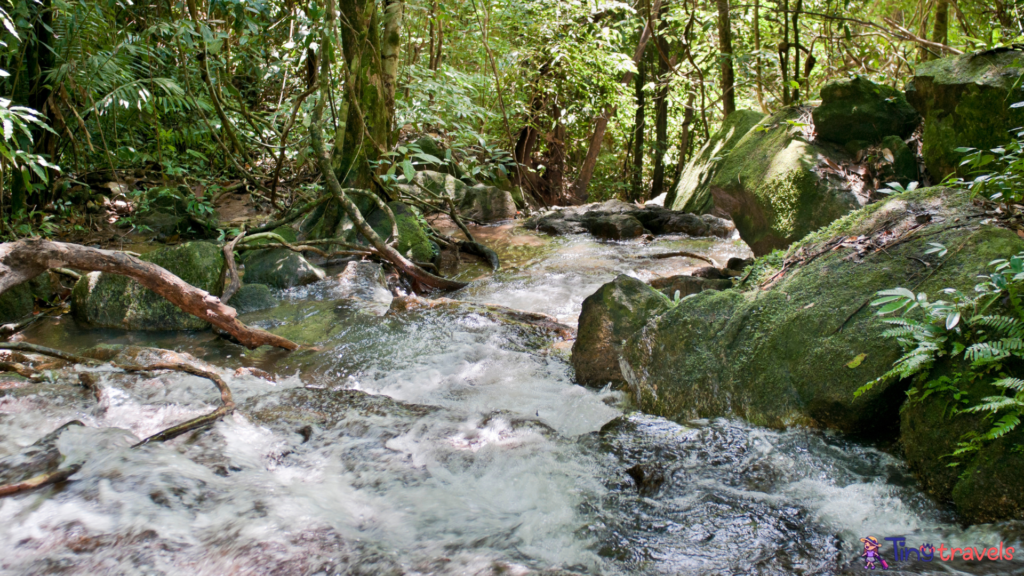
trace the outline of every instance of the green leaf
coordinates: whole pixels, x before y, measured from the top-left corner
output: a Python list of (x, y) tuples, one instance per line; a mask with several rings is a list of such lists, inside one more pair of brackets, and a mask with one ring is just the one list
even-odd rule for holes
[(403, 170), (404, 176), (408, 182), (412, 182), (415, 177), (415, 170), (410, 160), (404, 160), (401, 165)]
[(860, 366), (861, 364), (868, 355), (865, 353), (861, 353), (848, 363), (845, 365), (849, 368), (854, 369)]

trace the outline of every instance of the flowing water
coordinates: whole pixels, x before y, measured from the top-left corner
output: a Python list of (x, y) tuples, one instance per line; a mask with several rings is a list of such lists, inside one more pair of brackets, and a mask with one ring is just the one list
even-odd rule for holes
[[(68, 317), (35, 325), (25, 340), (74, 351), (102, 342), (156, 346), (187, 352), (222, 368), (240, 409), (211, 428), (164, 444), (129, 449), (138, 439), (214, 408), (219, 396), (207, 380), (178, 374), (128, 375), (92, 368), (100, 399), (56, 374), (52, 384), (0, 384), (0, 463), (9, 470), (36, 458), (63, 455), (65, 466), (79, 461), (83, 467), (66, 483), (0, 500), (0, 574), (558, 574), (841, 574), (862, 572), (860, 537), (906, 536), (908, 545), (1019, 545), (1023, 535), (1015, 523), (961, 529), (949, 510), (925, 497), (899, 459), (873, 447), (808, 430), (772, 431), (725, 419), (680, 424), (628, 411), (628, 400), (618, 392), (575, 386), (565, 347), (543, 333), (481, 313), (426, 308), (382, 314), (381, 307), (334, 299), (329, 280), (320, 285), (284, 292), (282, 306), (243, 319), (316, 346), (316, 350), (248, 352), (209, 335), (82, 331)], [(546, 313), (573, 324), (584, 298), (620, 272), (647, 278), (701, 263), (682, 259), (639, 261), (629, 255), (683, 249), (707, 254), (720, 261), (747, 253), (738, 241), (668, 238), (646, 245), (595, 242), (585, 236), (551, 239), (506, 226), (479, 232), (503, 255), (504, 271), (491, 276), (479, 265), (466, 266), (461, 275), (478, 281), (454, 297)], [(895, 574), (1021, 574), (1018, 562), (904, 562), (890, 568)], [(248, 365), (277, 375), (276, 383), (234, 371)], [(637, 465), (653, 480), (641, 490), (626, 471)], [(34, 448), (32, 444), (71, 420), (81, 421)]]

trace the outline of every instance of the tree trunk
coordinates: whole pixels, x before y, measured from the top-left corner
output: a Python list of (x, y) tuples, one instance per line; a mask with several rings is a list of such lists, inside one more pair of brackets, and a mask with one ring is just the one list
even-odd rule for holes
[[(608, 122), (617, 110), (614, 106), (606, 106), (603, 112), (595, 121), (595, 127), (581, 171), (574, 190), (574, 200), (579, 203), (585, 202), (588, 195), (589, 184), (594, 172)], [(637, 48), (633, 56), (633, 63), (638, 64), (644, 52), (646, 45), (652, 35), (653, 27), (649, 18), (639, 39)], [(631, 82), (634, 76), (633, 72), (627, 72), (620, 82), (626, 86)], [(661, 0), (654, 0), (654, 5), (652, 9), (652, 14), (660, 14)]]
[(754, 46), (756, 55), (755, 58), (755, 91), (759, 107), (762, 113), (767, 114), (769, 111), (765, 104), (764, 97), (763, 77), (760, 54), (761, 49), (760, 30), (760, 16), (759, 12), (760, 4), (760, 0), (754, 0), (753, 17)]
[(655, 139), (652, 180), (652, 184), (650, 196), (654, 199), (664, 192), (665, 169), (664, 158), (668, 148), (668, 138), (667, 134), (668, 122), (668, 112), (669, 74), (670, 70), (669, 63), (666, 59), (668, 54), (668, 45), (663, 35), (667, 27), (665, 18), (668, 8), (667, 4), (662, 7), (662, 12), (659, 16), (659, 34), (655, 39), (659, 52), (659, 64), (657, 81), (658, 85), (654, 97), (655, 125)]
[(732, 36), (729, 0), (716, 0), (718, 18), (719, 50), (720, 48), (723, 113), (723, 118), (727, 118), (736, 109), (734, 89), (734, 74), (733, 59)]
[(792, 101), (791, 92), (791, 88), (789, 84), (789, 53), (790, 49), (789, 38), (789, 17), (788, 0), (779, 0), (782, 13), (781, 21), (783, 39), (778, 48), (781, 77), (782, 81), (783, 101), (783, 106), (788, 106)]
[(932, 41), (944, 45), (948, 44), (948, 26), (949, 4), (948, 0), (938, 0), (935, 13), (935, 19), (933, 27)]
[(143, 261), (123, 253), (37, 239), (29, 239), (0, 245), (0, 293), (29, 280), (52, 268), (70, 268), (86, 271), (97, 271), (125, 276), (133, 279), (146, 288), (163, 297), (182, 310), (199, 318), (226, 332), (250, 349), (268, 345), (294, 350), (299, 347), (288, 340), (265, 331), (249, 327), (238, 321), (236, 311), (222, 302), (219, 298), (190, 285), (158, 265)]
[(802, 9), (802, 0), (797, 0), (793, 13), (792, 20), (794, 57), (793, 80), (797, 83), (794, 88), (792, 98), (794, 102), (799, 102), (800, 98), (800, 49), (799, 28), (798, 23), (799, 15)]
[(633, 201), (638, 201), (643, 199), (645, 195), (643, 180), (644, 161), (645, 123), (646, 101), (644, 90), (644, 86), (646, 82), (648, 63), (645, 59), (641, 59), (638, 68), (638, 73), (635, 79), (635, 91), (636, 107), (633, 132), (633, 151), (632, 156), (633, 160), (631, 184), (629, 198)]
[(382, 40), (381, 56), (383, 73), (385, 100), (384, 104), (387, 117), (387, 138), (385, 151), (390, 150), (397, 142), (398, 128), (395, 124), (395, 97), (398, 79), (399, 50), (401, 41), (401, 30), (404, 14), (404, 0), (387, 0), (384, 10), (384, 36)]
[[(343, 132), (340, 136), (341, 143), (336, 142), (332, 164), (338, 180), (346, 187), (370, 189), (373, 181), (369, 162), (377, 160), (388, 148), (390, 121), (395, 113), (388, 109), (388, 92), (379, 32), (380, 28), (375, 0), (340, 0), (340, 33), (345, 61), (343, 71), (345, 79), (343, 104), (339, 110), (339, 121), (344, 122)], [(322, 82), (329, 83), (330, 79), (322, 75)]]

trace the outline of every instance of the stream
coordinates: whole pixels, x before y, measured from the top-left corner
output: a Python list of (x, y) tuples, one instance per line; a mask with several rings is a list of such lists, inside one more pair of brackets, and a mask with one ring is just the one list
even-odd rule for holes
[[(1023, 526), (1013, 523), (962, 528), (949, 508), (929, 500), (897, 455), (832, 434), (802, 429), (779, 432), (725, 419), (680, 424), (631, 411), (622, 392), (575, 386), (567, 346), (542, 333), (479, 314), (427, 308), (390, 313), (360, 302), (334, 299), (330, 280), (281, 293), (282, 305), (241, 319), (318, 347), (308, 351), (245, 350), (207, 333), (134, 333), (80, 329), (70, 317), (40, 321), (21, 336), (26, 341), (75, 352), (100, 343), (155, 346), (189, 353), (222, 369), (240, 410), (205, 431), (132, 450), (138, 439), (215, 408), (219, 397), (208, 380), (176, 373), (132, 376), (101, 369), (77, 368), (98, 381), (101, 397), (69, 384), (0, 387), (0, 466), (17, 465), (33, 443), (71, 420), (81, 421), (52, 440), (65, 462), (84, 464), (68, 482), (0, 500), (0, 574), (258, 575), (539, 574), (864, 574), (860, 537), (905, 536), (908, 544), (1024, 546)], [(480, 263), (461, 267), (458, 278), (477, 281), (449, 297), (549, 314), (574, 326), (584, 299), (621, 272), (647, 280), (705, 264), (689, 259), (640, 260), (632, 255), (685, 249), (723, 261), (750, 253), (741, 241), (662, 236), (650, 244), (597, 242), (587, 235), (551, 238), (508, 225), (477, 230), (479, 237), (502, 255), (503, 271), (492, 274)], [(1021, 562), (938, 562), (900, 562), (888, 572), (901, 574), (1024, 574)], [(664, 482), (641, 493), (626, 470), (638, 464)], [(243, 367), (259, 368), (277, 376), (275, 383), (239, 371)]]

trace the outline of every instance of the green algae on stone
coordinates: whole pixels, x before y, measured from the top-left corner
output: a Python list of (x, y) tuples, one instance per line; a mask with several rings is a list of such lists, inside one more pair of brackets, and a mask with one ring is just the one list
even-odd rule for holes
[(32, 291), (29, 283), (28, 282), (12, 287), (0, 295), (0, 323), (16, 322), (23, 319), (32, 313), (34, 309), (34, 304)]
[(671, 306), (668, 298), (638, 279), (624, 275), (620, 275), (611, 282), (604, 285), (595, 293), (584, 300), (580, 316), (578, 334), (572, 350), (571, 362), (576, 370), (577, 381), (586, 385), (602, 386), (610, 382), (622, 382), (623, 378), (619, 366), (619, 358), (623, 342), (644, 326), (649, 319), (668, 310)]
[(715, 208), (709, 185), (722, 160), (749, 131), (766, 117), (763, 113), (746, 110), (738, 110), (728, 116), (721, 127), (704, 145), (687, 164), (676, 187), (672, 188), (666, 197), (664, 205), (668, 209), (698, 214), (708, 214)]
[[(439, 247), (431, 241), (419, 219), (418, 212), (413, 208), (401, 202), (391, 202), (387, 205), (392, 211), (398, 226), (399, 236), (396, 248), (402, 255), (417, 262), (433, 262), (440, 253)], [(391, 230), (391, 222), (382, 211), (376, 211), (366, 220), (381, 238), (387, 238)]]
[(762, 124), (767, 129), (755, 129), (745, 134), (722, 164), (709, 186), (716, 206), (730, 214), (742, 239), (750, 246), (756, 256), (766, 254), (774, 249), (785, 248), (806, 235), (861, 206), (865, 200), (852, 192), (844, 180), (834, 180), (826, 175), (813, 171), (824, 160), (843, 161), (848, 158), (844, 151), (826, 144), (812, 144), (806, 140), (800, 127), (791, 125), (803, 115), (800, 108), (789, 108), (778, 112)]
[[(989, 261), (1024, 248), (1024, 242), (1010, 231), (989, 227), (947, 227), (954, 217), (964, 217), (973, 209), (968, 198), (960, 191), (927, 189), (891, 198), (872, 206), (866, 214), (854, 213), (832, 226), (829, 233), (837, 237), (867, 235), (915, 222), (916, 214), (930, 212), (934, 220), (904, 243), (871, 254), (859, 262), (850, 261), (851, 248), (829, 251), (789, 271), (768, 289), (704, 291), (649, 322), (623, 346), (630, 384), (643, 410), (678, 420), (736, 414), (756, 424), (779, 427), (803, 423), (857, 434), (874, 434), (897, 425), (905, 386), (895, 381), (856, 398), (852, 392), (888, 370), (901, 353), (895, 342), (880, 336), (885, 327), (868, 304), (878, 290), (899, 286), (935, 292), (948, 286), (970, 289)], [(965, 247), (949, 255), (942, 268), (926, 267), (913, 258), (923, 258), (927, 241)], [(817, 234), (790, 249), (815, 253), (827, 239)], [(855, 369), (848, 365), (862, 354), (866, 354)]]
[(1019, 64), (1024, 61), (1024, 51), (1002, 49), (949, 57), (920, 63), (906, 89), (907, 99), (924, 118), (922, 153), (925, 163), (934, 180), (939, 180), (955, 172), (965, 177), (967, 172), (958, 172), (963, 155), (955, 150), (961, 147), (989, 149), (1007, 143), (1010, 138), (1010, 130), (1024, 126), (1024, 108), (1012, 108), (1013, 104), (1024, 99), (1018, 85), (1023, 70)]
[(818, 137), (841, 145), (860, 140), (875, 143), (890, 135), (908, 137), (921, 121), (918, 114), (899, 91), (889, 86), (877, 84), (861, 76), (850, 79), (835, 80), (827, 83), (821, 90), (822, 104), (813, 110), (812, 115)]
[[(183, 311), (165, 299), (126, 277), (114, 274), (92, 272), (82, 277), (76, 284), (72, 292), (71, 304), (72, 314), (76, 321), (90, 327), (135, 330), (200, 330), (209, 327), (208, 323)], [(141, 259), (163, 267), (189, 284), (214, 295), (220, 295), (222, 288), (221, 275), (224, 264), (223, 254), (218, 246), (205, 242), (192, 242), (174, 246), (169, 246), (143, 255)]]
[(278, 305), (278, 301), (274, 294), (273, 290), (268, 286), (263, 284), (243, 284), (227, 303), (230, 306), (236, 309), (239, 314), (257, 311), (272, 308)]

